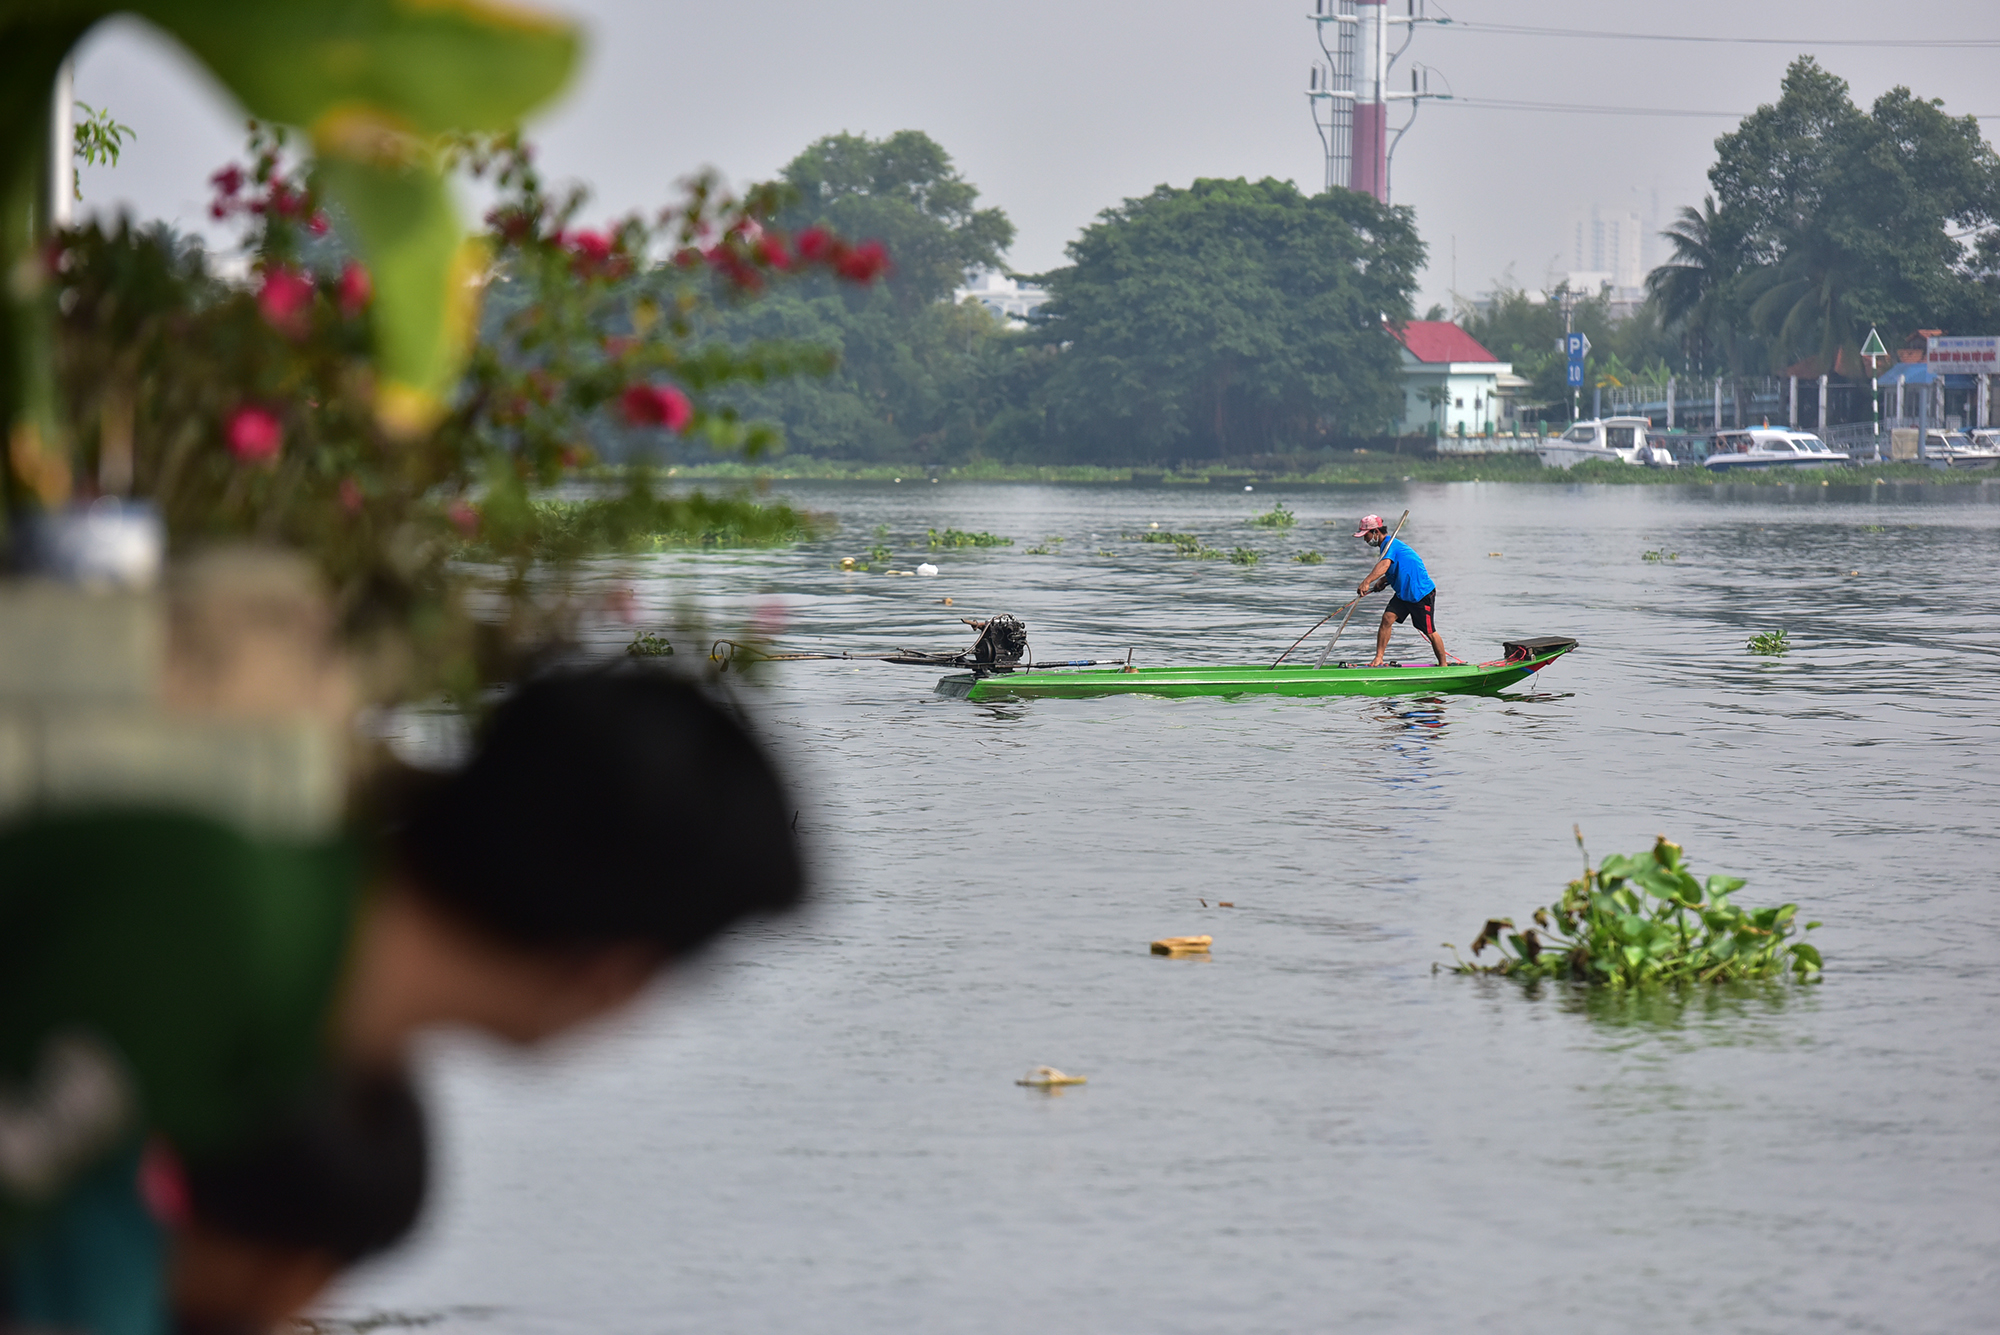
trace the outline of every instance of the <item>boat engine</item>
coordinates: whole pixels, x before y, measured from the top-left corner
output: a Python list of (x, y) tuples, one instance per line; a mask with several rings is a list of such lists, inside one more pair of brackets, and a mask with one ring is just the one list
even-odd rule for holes
[(961, 656), (961, 663), (966, 666), (1011, 668), (1019, 664), (1027, 649), (1028, 639), (1026, 624), (1011, 615), (1001, 614), (984, 621), (961, 619), (980, 632), (971, 649)]
[(1028, 632), (1024, 623), (1012, 615), (1000, 614), (984, 620), (961, 618), (962, 622), (978, 631), (978, 636), (970, 648), (959, 653), (900, 650), (886, 661), (915, 666), (971, 668), (979, 674), (1010, 671), (1019, 666), (1028, 649)]

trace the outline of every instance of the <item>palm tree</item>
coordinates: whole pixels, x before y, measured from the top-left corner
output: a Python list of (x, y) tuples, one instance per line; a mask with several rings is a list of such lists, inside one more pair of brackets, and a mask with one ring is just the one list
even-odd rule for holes
[(1840, 363), (1840, 351), (1855, 349), (1854, 260), (1832, 241), (1821, 240), (1819, 244), (1791, 249), (1778, 264), (1758, 271), (1749, 286), (1752, 300), (1749, 313), (1753, 322), (1771, 335), (1780, 365), (1803, 355), (1816, 360), (1822, 372), (1835, 372)]
[(1737, 279), (1742, 271), (1741, 252), (1727, 219), (1719, 211), (1712, 195), (1705, 197), (1701, 209), (1683, 206), (1674, 222), (1659, 234), (1673, 246), (1673, 259), (1650, 272), (1645, 281), (1649, 293), (1659, 304), (1666, 324), (1680, 323), (1702, 336), (1720, 327), (1731, 373), (1741, 374), (1735, 329), (1728, 317)]

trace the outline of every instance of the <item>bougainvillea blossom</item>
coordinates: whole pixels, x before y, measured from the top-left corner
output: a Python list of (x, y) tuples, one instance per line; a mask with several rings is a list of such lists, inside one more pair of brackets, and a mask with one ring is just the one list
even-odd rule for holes
[(314, 293), (314, 286), (311, 280), (295, 270), (283, 267), (276, 267), (266, 271), (258, 296), (259, 310), (268, 323), (288, 336), (299, 337), (306, 333), (308, 312)]
[(866, 241), (848, 251), (836, 264), (837, 271), (842, 278), (855, 283), (868, 283), (886, 272), (889, 264), (887, 250), (880, 241)]
[(350, 319), (355, 318), (365, 309), (372, 299), (372, 282), (366, 268), (356, 261), (350, 261), (343, 267), (338, 286), (338, 299), (343, 315)]
[(795, 242), (799, 256), (808, 263), (818, 263), (828, 259), (835, 242), (825, 229), (816, 226), (806, 228), (797, 235)]
[(447, 518), (462, 535), (469, 539), (476, 536), (480, 527), (480, 516), (476, 508), (466, 501), (461, 499), (452, 503), (447, 509)]
[(635, 426), (664, 426), (668, 431), (677, 433), (685, 429), (693, 417), (693, 405), (687, 395), (676, 387), (635, 384), (624, 390), (620, 400), (622, 412), (628, 424)]
[(267, 464), (276, 458), (282, 446), (283, 432), (279, 418), (268, 409), (255, 406), (244, 406), (236, 410), (226, 422), (225, 439), (230, 452), (241, 464)]

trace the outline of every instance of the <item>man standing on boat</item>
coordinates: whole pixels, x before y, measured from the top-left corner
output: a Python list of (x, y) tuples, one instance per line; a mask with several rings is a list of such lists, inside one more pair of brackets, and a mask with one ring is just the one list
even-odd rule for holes
[(1362, 518), (1355, 536), (1382, 548), (1381, 556), (1368, 575), (1356, 586), (1358, 597), (1389, 586), (1395, 590), (1380, 622), (1374, 660), (1368, 665), (1372, 667), (1383, 665), (1394, 624), (1406, 619), (1430, 642), (1440, 667), (1446, 665), (1450, 658), (1434, 624), (1435, 584), (1418, 554), (1398, 538), (1392, 538), (1382, 516), (1371, 514)]

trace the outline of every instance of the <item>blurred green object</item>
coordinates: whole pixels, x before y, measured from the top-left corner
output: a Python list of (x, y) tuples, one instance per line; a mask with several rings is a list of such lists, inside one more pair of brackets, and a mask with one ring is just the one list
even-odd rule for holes
[(8, 274), (6, 320), (0, 326), (0, 418), (6, 423), (8, 504), (61, 505), (71, 490), (66, 435), (53, 384), (51, 287), (36, 260), (50, 203), (51, 90), (62, 62), (93, 24), (118, 11), (140, 15), (180, 41), (256, 117), (304, 128), (311, 139), (327, 193), (348, 211), (374, 280), (378, 418), (394, 433), (413, 436), (434, 425), (470, 344), (481, 255), (456, 222), (435, 145), (448, 132), (500, 133), (562, 89), (577, 62), (578, 36), (568, 24), (533, 12), (468, 0), (290, 0), (145, 0), (117, 5), (95, 0), (0, 0), (0, 273)]

